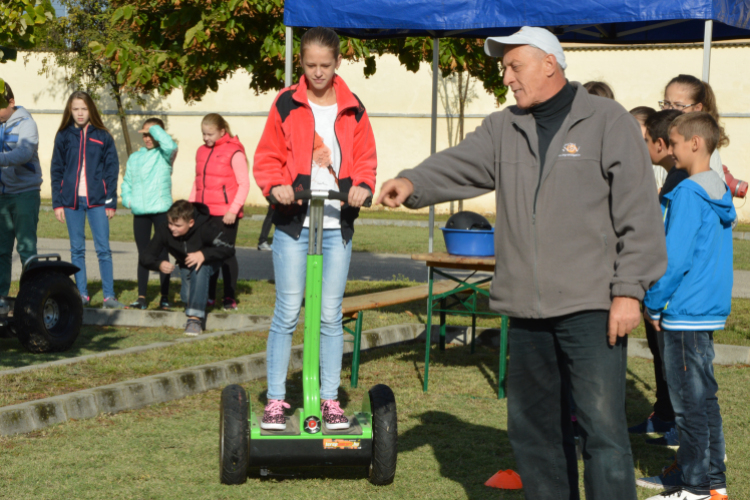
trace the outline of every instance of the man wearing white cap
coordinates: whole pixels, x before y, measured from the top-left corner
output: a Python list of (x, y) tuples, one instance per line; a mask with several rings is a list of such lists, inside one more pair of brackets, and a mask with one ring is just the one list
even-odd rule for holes
[(544, 28), (525, 27), (509, 37), (490, 37), (485, 43), (486, 54), (502, 58), (505, 85), (512, 91), (518, 105), (493, 113), (458, 145), (436, 154), (384, 184), (377, 201), (387, 206), (416, 208), (496, 191), (495, 272), (491, 292), (490, 308), (511, 318), (509, 338), (508, 431), (527, 500), (579, 499), (577, 466), (572, 438), (570, 395), (572, 391), (583, 446), (585, 495), (591, 500), (632, 500), (636, 499), (634, 469), (624, 409), (628, 333), (640, 323), (639, 303), (648, 288), (663, 275), (667, 265), (664, 235), (650, 161), (638, 124), (621, 105), (611, 100), (589, 95), (579, 83), (569, 83), (565, 77), (566, 59), (557, 38)]

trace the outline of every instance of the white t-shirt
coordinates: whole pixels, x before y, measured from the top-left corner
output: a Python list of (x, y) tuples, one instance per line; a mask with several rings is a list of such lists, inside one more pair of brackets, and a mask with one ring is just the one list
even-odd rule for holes
[(661, 190), (666, 179), (667, 173), (666, 169), (659, 165), (652, 165), (655, 177), (656, 184), (657, 186), (657, 190)]
[[(315, 141), (313, 149), (313, 159), (311, 167), (311, 190), (332, 190), (339, 191), (338, 180), (341, 161), (341, 154), (334, 127), (338, 109), (336, 104), (328, 106), (320, 106), (310, 102), (315, 122)], [(337, 200), (326, 200), (324, 211), (324, 229), (333, 229), (340, 228), (341, 203)], [(304, 227), (309, 227), (309, 213), (304, 222)]]
[(723, 169), (723, 165), (718, 149), (715, 149), (710, 158), (710, 167), (712, 171), (716, 172), (724, 183), (726, 184), (726, 180), (725, 175)]

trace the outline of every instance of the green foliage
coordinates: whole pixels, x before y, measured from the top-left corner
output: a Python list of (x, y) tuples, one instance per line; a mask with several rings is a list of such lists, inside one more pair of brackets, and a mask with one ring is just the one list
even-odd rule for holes
[[(285, 78), (285, 27), (283, 23), (283, 0), (218, 0), (207, 2), (200, 0), (112, 0), (112, 20), (121, 31), (128, 34), (127, 39), (93, 43), (89, 46), (93, 52), (109, 59), (117, 75), (117, 83), (146, 92), (156, 90), (163, 96), (180, 87), (187, 102), (198, 100), (209, 90), (216, 91), (220, 82), (242, 67), (252, 75), (250, 88), (257, 93), (283, 88)], [(440, 65), (444, 74), (456, 71), (465, 71), (484, 82), (485, 87), (500, 103), (504, 102), (507, 89), (502, 84), (502, 76), (496, 60), (486, 57), (483, 51), (483, 40), (461, 39), (447, 39), (441, 42)], [(408, 70), (417, 72), (421, 61), (431, 61), (432, 40), (425, 38), (411, 38), (395, 40), (364, 40), (342, 37), (341, 52), (345, 60), (365, 61), (364, 74), (367, 78), (376, 72), (376, 55), (394, 53)], [(301, 30), (294, 29), (294, 68), (299, 68), (299, 50)], [(299, 77), (299, 69), (295, 69), (294, 81)]]
[[(0, 63), (16, 59), (17, 53), (14, 48), (32, 48), (38, 42), (33, 29), (39, 25), (43, 25), (53, 18), (53, 10), (48, 0), (43, 1), (25, 0), (4, 0), (0, 6)], [(8, 104), (4, 98), (4, 82), (0, 77), (0, 85), (2, 89), (0, 93), (0, 107), (5, 108)]]
[[(114, 55), (114, 47), (130, 40), (130, 33), (126, 30), (119, 29), (119, 24), (114, 20), (115, 10), (108, 0), (60, 0), (67, 10), (67, 16), (56, 19), (49, 27), (42, 46), (52, 54), (42, 59), (42, 73), (54, 67), (65, 67), (64, 81), (70, 87), (87, 91), (97, 101), (104, 91), (115, 100), (123, 124), (125, 106), (122, 101), (123, 92), (136, 102), (143, 103), (140, 93), (135, 88), (123, 89), (109, 58)], [(123, 128), (123, 134), (128, 152), (132, 149), (127, 129)], [(124, 9), (126, 13), (132, 13), (132, 9)]]

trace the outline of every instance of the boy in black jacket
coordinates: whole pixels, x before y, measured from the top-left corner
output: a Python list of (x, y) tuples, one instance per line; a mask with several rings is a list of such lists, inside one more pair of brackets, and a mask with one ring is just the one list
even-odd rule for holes
[(225, 233), (223, 225), (212, 222), (208, 207), (204, 204), (178, 200), (170, 208), (167, 213), (168, 225), (157, 227), (155, 233), (146, 250), (140, 257), (140, 263), (148, 269), (170, 274), (176, 267), (167, 260), (160, 260), (160, 254), (165, 247), (174, 258), (179, 266), (184, 285), (182, 299), (187, 305), (185, 312), (188, 317), (185, 334), (191, 336), (198, 336), (202, 331), (202, 321), (205, 317), (205, 311), (210, 277), (217, 271), (223, 261), (234, 255), (235, 249), (231, 239)]

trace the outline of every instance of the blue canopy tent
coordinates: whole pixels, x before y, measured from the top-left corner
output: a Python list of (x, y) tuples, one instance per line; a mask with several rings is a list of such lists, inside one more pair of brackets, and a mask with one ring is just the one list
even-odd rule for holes
[[(363, 39), (429, 36), (434, 39), (431, 138), (431, 153), (436, 152), (438, 51), (440, 37), (478, 38), (511, 34), (522, 26), (546, 26), (562, 41), (582, 43), (612, 44), (677, 43), (704, 41), (703, 80), (709, 81), (711, 40), (750, 38), (750, 0), (653, 0), (646, 2), (631, 0), (577, 0), (569, 3), (556, 0), (441, 0), (325, 0), (285, 0), (284, 22), (287, 27), (286, 46), (286, 86), (292, 85), (292, 28), (322, 26), (333, 28), (340, 34)], [(433, 248), (434, 210), (431, 206), (429, 252)]]

